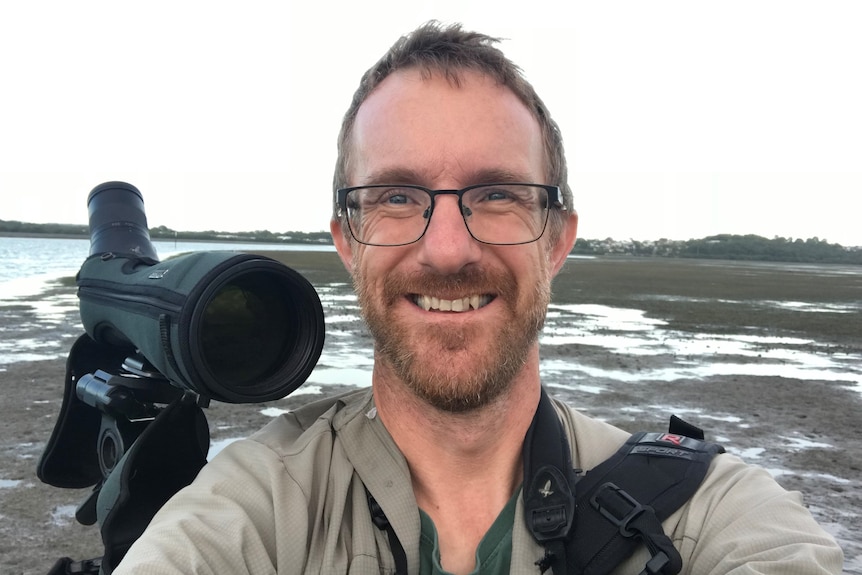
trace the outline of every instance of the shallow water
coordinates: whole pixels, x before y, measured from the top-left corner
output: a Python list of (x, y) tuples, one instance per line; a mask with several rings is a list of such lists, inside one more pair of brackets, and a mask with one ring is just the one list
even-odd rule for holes
[[(592, 304), (551, 305), (549, 309), (548, 320), (540, 341), (546, 351), (553, 346), (572, 344), (595, 346), (609, 353), (637, 356), (663, 356), (672, 358), (671, 364), (659, 368), (636, 371), (608, 369), (564, 360), (545, 360), (542, 364), (544, 374), (562, 373), (586, 375), (593, 379), (629, 382), (668, 381), (723, 375), (777, 376), (798, 379), (816, 379), (840, 382), (852, 386), (862, 394), (862, 354), (826, 354), (828, 345), (805, 339), (741, 333), (721, 334), (681, 332), (667, 329), (664, 320), (645, 317), (643, 310), (616, 308)], [(734, 361), (734, 359), (748, 359), (757, 361)]]
[[(683, 332), (668, 328), (668, 322), (634, 307), (613, 307), (601, 304), (553, 301), (540, 339), (543, 349), (542, 372), (551, 384), (596, 393), (614, 382), (631, 383), (703, 378), (716, 375), (769, 376), (832, 381), (855, 388), (862, 395), (862, 353), (826, 353), (828, 346), (812, 340), (763, 334), (735, 333)], [(90, 249), (87, 239), (0, 238), (0, 261), (5, 261), (0, 274), (0, 313), (13, 321), (0, 321), (0, 370), (8, 363), (64, 357), (80, 325), (74, 288), (58, 290), (55, 279), (74, 275)], [(353, 335), (361, 321), (355, 296), (347, 283), (316, 285), (326, 318), (326, 343), (317, 366), (307, 381), (311, 385), (344, 384), (358, 386), (370, 385), (371, 353), (370, 340), (358, 341)], [(605, 356), (662, 357), (661, 365), (634, 370), (614, 367), (605, 360), (593, 362), (590, 356), (558, 358), (554, 348), (573, 344), (601, 350)], [(153, 242), (161, 258), (186, 251), (216, 249), (291, 249), (332, 251), (332, 246), (303, 246), (185, 242)], [(833, 313), (839, 320), (860, 321), (862, 301), (841, 304), (774, 300), (757, 302), (753, 304), (803, 312)], [(805, 264), (768, 264), (801, 272), (822, 274), (824, 270)], [(738, 264), (743, 273), (753, 265), (747, 261)], [(832, 267), (828, 273), (860, 271)], [(689, 302), (694, 298), (672, 298)], [(707, 297), (698, 302), (709, 305)]]
[[(0, 297), (0, 301), (32, 293), (30, 290), (39, 283), (62, 277), (70, 277), (75, 275), (89, 254), (90, 244), (88, 239), (49, 238), (33, 237), (0, 237)], [(335, 248), (331, 246), (252, 243), (233, 242), (229, 243), (209, 242), (169, 241), (157, 240), (152, 243), (160, 260), (182, 253), (211, 250), (237, 251), (250, 250), (288, 250), (331, 251)]]

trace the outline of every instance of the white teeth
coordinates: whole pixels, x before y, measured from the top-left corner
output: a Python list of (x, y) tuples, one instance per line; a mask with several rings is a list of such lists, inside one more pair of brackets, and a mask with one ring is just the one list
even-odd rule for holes
[(441, 299), (437, 297), (424, 295), (419, 295), (414, 298), (417, 305), (427, 311), (433, 310), (459, 312), (464, 312), (473, 309), (478, 309), (490, 302), (491, 296), (486, 296), (474, 295), (453, 300)]

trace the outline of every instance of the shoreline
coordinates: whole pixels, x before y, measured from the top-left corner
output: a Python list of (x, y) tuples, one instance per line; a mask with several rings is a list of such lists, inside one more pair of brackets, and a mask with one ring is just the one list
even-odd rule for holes
[[(232, 239), (216, 237), (212, 238), (166, 237), (150, 237), (150, 241), (155, 242), (211, 243), (216, 244), (220, 243), (227, 244), (260, 244), (261, 246), (280, 245), (292, 245), (334, 247), (334, 243), (309, 242), (261, 240), (256, 240), (249, 238), (240, 238)], [(0, 238), (22, 238), (45, 239), (64, 239), (83, 240), (90, 241), (92, 237), (88, 234), (43, 233), (33, 232), (18, 232), (0, 231)]]
[[(740, 263), (750, 262), (755, 263), (830, 265), (862, 266), (862, 246), (844, 246), (835, 244), (842, 252), (859, 253), (860, 257), (849, 260), (845, 257), (829, 259), (807, 257), (803, 258), (764, 258), (760, 250), (739, 253), (737, 257), (730, 257), (735, 251), (710, 257), (706, 251), (702, 256), (696, 256), (654, 252), (637, 253), (638, 250), (630, 251), (617, 249), (605, 250), (598, 253), (581, 249), (573, 250), (569, 255), (574, 258), (580, 257), (655, 259), (676, 259), (694, 261), (724, 261)], [(334, 244), (330, 237), (325, 241), (316, 240), (298, 241), (279, 241), (275, 239), (258, 240), (253, 237), (224, 237), (217, 235), (213, 237), (149, 237), (152, 242), (172, 242), (227, 244), (245, 244), (265, 246), (286, 245), (313, 246), (334, 249)], [(90, 240), (90, 233), (52, 233), (0, 231), (0, 238), (73, 239)], [(586, 241), (591, 244), (600, 244), (609, 243), (615, 246), (649, 244), (661, 244), (667, 242), (673, 244), (684, 244), (688, 242), (702, 242), (708, 239), (641, 241), (632, 240), (618, 241), (609, 238), (605, 240), (591, 239)], [(285, 232), (282, 236), (293, 234), (303, 234), (307, 232)], [(330, 234), (326, 231), (312, 232), (312, 234)], [(752, 236), (730, 236), (744, 239)], [(774, 241), (762, 238), (765, 242)]]

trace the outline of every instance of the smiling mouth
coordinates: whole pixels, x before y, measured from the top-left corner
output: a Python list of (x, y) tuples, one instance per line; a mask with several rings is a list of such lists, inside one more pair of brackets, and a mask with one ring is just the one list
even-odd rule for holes
[(450, 300), (427, 295), (415, 294), (412, 297), (415, 304), (426, 311), (466, 312), (467, 311), (480, 309), (492, 301), (493, 296), (487, 294), (481, 295), (474, 295)]

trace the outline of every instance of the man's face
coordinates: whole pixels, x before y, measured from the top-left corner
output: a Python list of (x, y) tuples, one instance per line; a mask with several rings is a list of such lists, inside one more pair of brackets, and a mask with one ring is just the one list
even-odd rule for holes
[[(363, 314), (375, 340), (375, 378), (396, 378), (429, 403), (445, 411), (465, 411), (486, 405), (507, 389), (528, 363), (538, 363), (537, 339), (550, 297), (550, 281), (563, 262), (574, 240), (574, 231), (555, 246), (549, 246), (547, 235), (534, 243), (512, 246), (483, 245), (470, 236), (453, 195), (437, 196), (434, 212), (424, 237), (414, 244), (396, 247), (363, 246), (344, 239), (334, 225), (333, 232), (339, 252), (352, 272)], [(361, 106), (353, 131), (350, 184), (415, 184), (434, 189), (457, 189), (473, 184), (503, 181), (544, 183), (545, 166), (540, 126), (512, 91), (475, 72), (465, 72), (459, 88), (438, 75), (423, 79), (417, 70), (396, 72), (381, 83)]]

